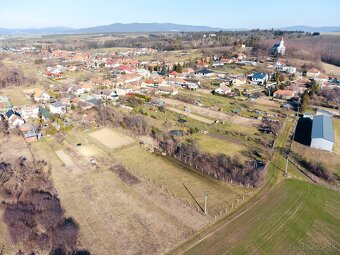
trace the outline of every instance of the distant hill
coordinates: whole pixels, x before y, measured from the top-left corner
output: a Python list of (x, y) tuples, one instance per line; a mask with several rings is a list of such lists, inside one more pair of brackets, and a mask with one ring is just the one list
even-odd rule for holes
[[(84, 28), (77, 29), (66, 27), (57, 26), (59, 27), (33, 28), (22, 28), (14, 29), (0, 28), (0, 34), (14, 35), (27, 34), (77, 34), (100, 33), (113, 33), (152, 32), (171, 32), (175, 31), (182, 32), (217, 32), (222, 30), (225, 31), (240, 31), (251, 30), (244, 28), (233, 28), (227, 29), (217, 28), (206, 26), (185, 25), (181, 24), (167, 23), (130, 23), (126, 24), (120, 23), (114, 23), (114, 24), (99, 26)], [(277, 28), (281, 30), (294, 31), (317, 32), (340, 32), (340, 26), (326, 26), (322, 27), (300, 26), (291, 26), (289, 27)]]
[(320, 27), (304, 26), (292, 26), (288, 27), (280, 28), (280, 30), (293, 31), (297, 31), (312, 32), (310, 33), (317, 32), (340, 32), (340, 26), (324, 26)]
[(79, 29), (72, 32), (77, 33), (102, 33), (137, 32), (166, 32), (177, 31), (190, 32), (213, 31), (220, 31), (222, 28), (214, 28), (206, 26), (201, 26), (187, 25), (168, 23), (131, 23), (127, 24), (117, 23), (113, 23), (115, 24), (94, 27)]
[(76, 34), (99, 33), (107, 33), (140, 32), (170, 32), (174, 31), (193, 32), (210, 31), (214, 32), (222, 30), (219, 28), (214, 28), (206, 26), (201, 26), (187, 25), (168, 23), (132, 23), (126, 24), (118, 23), (114, 23), (114, 24), (92, 27), (77, 29), (65, 27), (57, 27), (35, 28), (30, 28), (26, 29), (22, 28), (16, 29), (12, 29), (0, 28), (0, 34), (7, 34), (11, 35), (18, 34), (71, 34), (69, 33)]
[(35, 28), (20, 28), (14, 29), (0, 28), (0, 34), (14, 35), (27, 34), (55, 34), (66, 33), (70, 32), (74, 30), (73, 28), (64, 27), (60, 26), (61, 27), (55, 27)]

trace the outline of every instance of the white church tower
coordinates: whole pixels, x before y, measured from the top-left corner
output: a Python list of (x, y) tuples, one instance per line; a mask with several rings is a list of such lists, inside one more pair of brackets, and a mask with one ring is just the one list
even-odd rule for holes
[(281, 56), (285, 54), (285, 50), (284, 41), (283, 37), (282, 37), (280, 42), (274, 45), (272, 49), (272, 54), (276, 56), (281, 55)]

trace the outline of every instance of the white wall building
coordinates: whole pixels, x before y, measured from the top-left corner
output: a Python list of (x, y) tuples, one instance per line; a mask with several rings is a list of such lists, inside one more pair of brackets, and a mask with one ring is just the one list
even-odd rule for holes
[(333, 124), (332, 117), (328, 115), (317, 115), (313, 117), (312, 132), (312, 136), (311, 147), (313, 148), (320, 149), (332, 152), (334, 143), (335, 142)]

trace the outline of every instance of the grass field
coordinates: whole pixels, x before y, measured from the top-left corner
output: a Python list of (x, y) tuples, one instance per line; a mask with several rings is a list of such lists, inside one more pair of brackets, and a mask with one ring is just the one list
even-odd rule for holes
[(322, 66), (324, 70), (325, 68), (326, 74), (334, 75), (339, 76), (340, 76), (340, 67), (330, 64), (329, 64), (322, 62)]
[(243, 145), (227, 141), (212, 137), (208, 135), (197, 135), (193, 137), (197, 142), (199, 146), (199, 147), (202, 151), (207, 152), (213, 154), (218, 154), (222, 153), (229, 156), (240, 155), (239, 152), (240, 152), (247, 149), (247, 147)]
[[(10, 100), (13, 106), (30, 105), (34, 104), (33, 103), (31, 99), (27, 98), (23, 91), (24, 90), (32, 87), (20, 86), (15, 86), (13, 87), (9, 87), (2, 89), (0, 89), (0, 95), (5, 96), (7, 96)], [(35, 87), (34, 85), (32, 88)]]
[(334, 152), (340, 154), (340, 118), (333, 118), (333, 122), (335, 138), (335, 142), (333, 150)]
[(193, 206), (197, 206), (195, 199), (201, 208), (204, 206), (204, 192), (208, 191), (209, 195), (208, 210), (211, 214), (214, 214), (239, 199), (246, 193), (251, 193), (251, 191), (240, 187), (217, 181), (208, 177), (181, 167), (177, 164), (161, 156), (157, 156), (149, 153), (140, 147), (133, 147), (120, 151), (112, 155), (129, 168), (133, 169), (149, 179), (157, 183), (177, 196), (184, 199)]
[(319, 161), (323, 163), (329, 171), (333, 172), (340, 176), (340, 158), (339, 154), (331, 153), (330, 152), (312, 148), (308, 146), (302, 145), (298, 143), (294, 142), (293, 145), (293, 151), (300, 155), (309, 161), (317, 162)]
[(185, 252), (185, 254), (338, 254), (340, 251), (340, 237), (339, 233), (340, 225), (340, 197), (338, 192), (330, 191), (302, 181), (294, 180), (285, 180), (279, 184), (267, 194), (262, 197), (260, 201), (239, 217), (229, 221), (227, 224), (217, 230), (198, 245), (194, 246)]

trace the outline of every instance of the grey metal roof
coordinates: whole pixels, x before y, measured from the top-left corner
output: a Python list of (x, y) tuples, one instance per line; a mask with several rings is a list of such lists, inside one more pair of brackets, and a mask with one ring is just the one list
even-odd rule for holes
[(322, 138), (329, 141), (333, 142), (335, 141), (334, 134), (333, 124), (332, 117), (327, 115), (317, 115), (313, 117), (312, 132), (312, 139), (318, 138)]
[(206, 68), (204, 68), (195, 72), (197, 74), (201, 73), (202, 74), (207, 74), (214, 73), (214, 72)]

